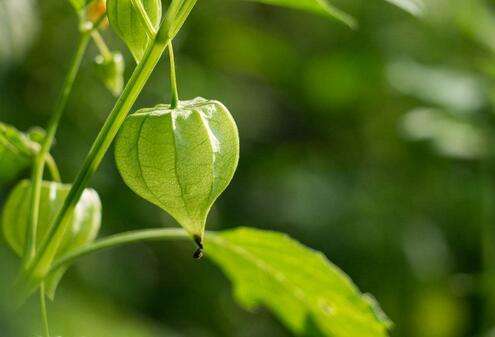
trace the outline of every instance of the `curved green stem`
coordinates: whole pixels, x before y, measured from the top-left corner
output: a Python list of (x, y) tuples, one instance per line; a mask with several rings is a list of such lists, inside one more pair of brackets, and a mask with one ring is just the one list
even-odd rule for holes
[(37, 226), (39, 214), (39, 209), (41, 190), (41, 184), (43, 176), (46, 159), (52, 145), (62, 115), (66, 107), (69, 96), (72, 90), (75, 79), (79, 71), (81, 63), (89, 42), (90, 36), (89, 32), (82, 33), (78, 45), (77, 50), (72, 59), (69, 71), (64, 81), (60, 95), (58, 99), (53, 113), (48, 123), (47, 134), (41, 146), (40, 151), (36, 154), (33, 165), (31, 178), (32, 184), (30, 201), (28, 229), (26, 233), (26, 241), (25, 250), (23, 256), (23, 265), (25, 269), (36, 255), (36, 242)]
[(45, 287), (43, 283), (42, 282), (40, 289), (40, 309), (41, 319), (43, 327), (43, 333), (44, 333), (43, 337), (50, 337), (47, 308), (46, 301)]
[(179, 100), (178, 89), (177, 84), (176, 73), (175, 64), (175, 60), (172, 41), (171, 40), (168, 46), (169, 59), (170, 67), (170, 74), (171, 96), (171, 108), (174, 109), (178, 106)]
[(100, 53), (106, 61), (108, 61), (112, 59), (112, 54), (106, 43), (101, 35), (98, 30), (93, 30), (91, 33), (92, 38)]
[[(141, 62), (137, 65), (122, 94), (119, 98), (104, 124), (85, 159), (82, 167), (53, 223), (48, 230), (42, 243), (28, 267), (22, 270), (17, 285), (17, 293), (21, 302), (31, 294), (39, 285), (49, 270), (62, 239), (65, 233), (68, 222), (67, 220), (77, 203), (90, 179), (97, 170), (103, 158), (120, 128), (167, 46), (174, 36), (168, 25), (162, 25), (152, 43), (150, 43)], [(186, 0), (185, 9), (189, 13), (197, 0)], [(186, 21), (187, 15), (179, 13), (180, 19)]]
[(46, 164), (50, 173), (52, 180), (57, 182), (61, 182), (61, 176), (57, 165), (56, 162), (49, 152), (46, 157)]
[(173, 239), (184, 240), (189, 240), (190, 236), (184, 229), (177, 229), (160, 229), (140, 230), (127, 232), (110, 236), (83, 247), (68, 254), (55, 261), (52, 266), (49, 272), (54, 272), (59, 268), (72, 262), (77, 259), (102, 250), (116, 247), (128, 244), (146, 241), (160, 241)]

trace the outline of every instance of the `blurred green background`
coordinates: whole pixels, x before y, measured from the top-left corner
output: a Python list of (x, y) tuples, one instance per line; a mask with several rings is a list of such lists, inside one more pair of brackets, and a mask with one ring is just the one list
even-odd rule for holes
[[(417, 337), (495, 336), (495, 165), (494, 150), (495, 6), (488, 0), (426, 0), (424, 16), (418, 19), (381, 0), (342, 0), (334, 2), (359, 19), (360, 29), (351, 30), (339, 23), (305, 13), (235, 0), (201, 0), (175, 43), (180, 94), (184, 100), (199, 96), (220, 100), (232, 111), (241, 132), (241, 163), (232, 184), (217, 203), (208, 221), (209, 230), (246, 226), (283, 231), (311, 247), (320, 250), (351, 276), (362, 291), (373, 293), (395, 324), (392, 336)], [(84, 258), (71, 269), (49, 309), (54, 335), (66, 337), (218, 337), (280, 337), (292, 335), (266, 310), (249, 313), (239, 308), (231, 296), (229, 282), (208, 260), (192, 261), (193, 245), (167, 242), (129, 246)], [(23, 130), (46, 124), (77, 41), (77, 19), (67, 0), (0, 0), (0, 120)], [(96, 77), (92, 64), (97, 49), (92, 46), (83, 64), (53, 150), (65, 182), (72, 182), (90, 145), (115, 101)], [(126, 230), (177, 225), (168, 215), (133, 194), (120, 179), (110, 151), (90, 185), (100, 193), (104, 207), (102, 236)], [(30, 330), (40, 331), (35, 301), (12, 316), (10, 308), (0, 299), (0, 337), (34, 336)], [(160, 63), (134, 109), (169, 102), (167, 62)], [(18, 262), (2, 242), (0, 246), (0, 297), (7, 294)], [(103, 33), (112, 49), (125, 51), (128, 77), (134, 65), (130, 54), (110, 29)], [(5, 186), (0, 193), (1, 202), (9, 190)]]

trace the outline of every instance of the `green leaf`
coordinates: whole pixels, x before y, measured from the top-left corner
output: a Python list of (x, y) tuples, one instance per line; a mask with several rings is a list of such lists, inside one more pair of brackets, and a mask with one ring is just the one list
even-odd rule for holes
[(16, 178), (20, 173), (31, 165), (33, 156), (39, 149), (39, 145), (24, 134), (13, 127), (3, 123), (0, 123), (0, 186), (5, 183)]
[[(107, 0), (107, 13), (110, 24), (119, 37), (125, 42), (138, 63), (143, 56), (146, 49), (147, 45), (151, 40), (147, 35), (147, 31), (140, 18), (140, 14), (133, 6), (131, 0)], [(141, 0), (150, 20), (156, 29), (158, 30), (162, 14), (162, 6), (160, 0)]]
[(385, 0), (393, 4), (414, 15), (418, 16), (422, 15), (424, 8), (425, 4), (424, 4), (423, 0)]
[(275, 313), (291, 331), (298, 335), (338, 337), (379, 337), (388, 335), (387, 331), (391, 324), (372, 297), (366, 295), (362, 295), (346, 274), (333, 264), (322, 254), (310, 249), (281, 233), (245, 228), (241, 228), (217, 234), (208, 233), (205, 243), (206, 255), (220, 266), (229, 278), (233, 281), (236, 298), (247, 309), (251, 310), (260, 305), (265, 305)]
[(229, 184), (235, 172), (239, 157), (239, 141), (237, 127), (228, 110), (219, 102), (198, 98), (193, 100), (180, 102), (179, 107), (173, 110), (167, 105), (159, 105), (150, 109), (143, 109), (129, 116), (122, 127), (116, 142), (115, 157), (118, 169), (127, 185), (136, 193), (169, 213), (192, 235), (202, 239), (207, 216), (212, 205)]
[[(74, 210), (72, 211), (68, 220), (70, 224), (57, 251), (56, 256), (59, 257), (66, 254), (95, 240), (99, 230), (101, 221), (101, 204), (97, 192), (91, 189), (86, 189)], [(29, 218), (30, 195), (31, 185), (30, 181), (24, 180), (15, 187), (9, 196), (3, 210), (2, 219), (2, 225), (4, 237), (9, 245), (17, 255), (22, 256), (24, 249)], [(41, 242), (62, 205), (69, 192), (71, 186), (59, 183), (46, 181), (42, 183), (39, 219), (37, 231), (37, 243)], [(53, 298), (58, 284), (69, 265), (50, 275), (45, 282), (49, 296)]]
[(115, 96), (120, 95), (123, 89), (124, 83), (124, 77), (125, 63), (122, 54), (118, 52), (112, 53), (111, 58), (106, 59), (102, 55), (98, 55), (94, 60), (96, 73), (110, 92)]
[(328, 17), (334, 18), (346, 24), (351, 27), (356, 27), (356, 22), (354, 18), (332, 5), (326, 0), (247, 0), (249, 1), (253, 1), (271, 5), (281, 6), (308, 11), (314, 13)]

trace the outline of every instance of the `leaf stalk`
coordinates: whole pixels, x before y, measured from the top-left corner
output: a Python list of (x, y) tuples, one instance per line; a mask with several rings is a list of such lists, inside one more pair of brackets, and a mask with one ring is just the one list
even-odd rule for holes
[(176, 73), (175, 60), (173, 45), (172, 41), (171, 40), (168, 46), (169, 61), (170, 67), (170, 75), (171, 97), (171, 108), (173, 109), (177, 108), (177, 107), (179, 103), (179, 99), (177, 81)]
[(106, 61), (112, 60), (113, 56), (105, 41), (101, 35), (98, 30), (93, 30), (91, 33), (92, 38), (100, 53)]
[(177, 228), (169, 229), (155, 229), (141, 230), (126, 232), (110, 236), (83, 247), (68, 254), (55, 261), (50, 269), (50, 273), (54, 272), (59, 268), (65, 265), (68, 265), (72, 262), (80, 258), (102, 250), (118, 247), (124, 245), (147, 241), (160, 241), (177, 239), (175, 240), (190, 240), (190, 236), (185, 230)]
[(40, 307), (41, 319), (43, 327), (43, 333), (44, 333), (43, 337), (50, 337), (50, 332), (48, 320), (47, 306), (46, 303), (46, 295), (45, 288), (44, 284), (41, 284), (40, 291)]

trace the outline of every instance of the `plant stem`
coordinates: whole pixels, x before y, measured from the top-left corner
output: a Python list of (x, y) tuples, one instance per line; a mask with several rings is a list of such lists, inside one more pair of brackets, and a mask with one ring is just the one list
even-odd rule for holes
[[(134, 72), (124, 90), (102, 128), (89, 152), (79, 173), (66, 199), (53, 224), (50, 228), (42, 244), (34, 262), (45, 269), (50, 263), (62, 237), (65, 231), (63, 224), (70, 213), (74, 208), (90, 178), (96, 171), (100, 163), (128, 113), (138, 96), (159, 59), (165, 47), (160, 44), (154, 44), (148, 50)], [(49, 246), (53, 248), (48, 250)]]
[(45, 288), (44, 283), (42, 283), (40, 289), (40, 307), (41, 321), (42, 321), (44, 337), (50, 337), (49, 327), (47, 309), (46, 303)]
[(169, 21), (167, 22), (172, 22), (174, 21), (181, 6), (182, 2), (181, 0), (172, 0), (167, 10), (166, 17), (165, 19)]
[(61, 182), (61, 178), (59, 170), (55, 161), (53, 157), (52, 157), (49, 152), (46, 157), (46, 164), (50, 173), (52, 180), (57, 182)]
[[(49, 271), (55, 255), (65, 232), (68, 222), (67, 220), (82, 194), (89, 180), (97, 170), (103, 158), (120, 128), (167, 46), (175, 35), (170, 30), (170, 26), (162, 24), (152, 43), (148, 46), (143, 58), (136, 67), (132, 75), (99, 133), (86, 157), (82, 167), (75, 180), (65, 200), (54, 221), (48, 230), (38, 251), (26, 270), (22, 271), (17, 283), (19, 300), (21, 302), (31, 294), (42, 281)], [(197, 0), (187, 0), (184, 6), (189, 14)], [(181, 20), (186, 20), (188, 16), (180, 13)], [(182, 26), (183, 22), (178, 24)]]
[(174, 109), (178, 106), (179, 102), (179, 98), (178, 91), (176, 75), (175, 62), (175, 60), (172, 41), (171, 40), (168, 46), (169, 59), (170, 67), (170, 74), (171, 96), (171, 108)]
[(146, 241), (160, 241), (172, 239), (185, 240), (189, 240), (190, 238), (189, 234), (184, 229), (177, 229), (156, 229), (132, 231), (118, 234), (102, 239), (72, 252), (55, 261), (51, 267), (50, 272), (54, 272), (59, 268), (70, 263), (79, 258), (105, 249), (112, 248), (128, 244)]
[(108, 61), (112, 59), (112, 54), (104, 40), (98, 30), (93, 30), (91, 33), (92, 38), (100, 53), (106, 61)]
[(90, 37), (89, 32), (83, 32), (78, 43), (77, 50), (72, 59), (69, 71), (64, 81), (60, 95), (58, 99), (53, 113), (48, 123), (47, 133), (41, 145), (40, 151), (36, 154), (32, 170), (31, 180), (32, 184), (30, 201), (29, 216), (29, 225), (26, 234), (26, 241), (25, 250), (23, 256), (23, 266), (26, 267), (34, 257), (36, 253), (36, 244), (37, 226), (39, 214), (39, 209), (41, 190), (41, 185), (44, 171), (45, 161), (52, 145), (62, 115), (66, 107), (69, 96), (72, 90), (75, 79), (79, 71), (82, 60), (88, 45)]
[(142, 0), (131, 0), (131, 2), (134, 8), (138, 11), (140, 15), (139, 15), (141, 22), (145, 27), (146, 29), (146, 33), (149, 38), (153, 39), (156, 34), (156, 30), (149, 17), (147, 14), (145, 9), (141, 1)]

